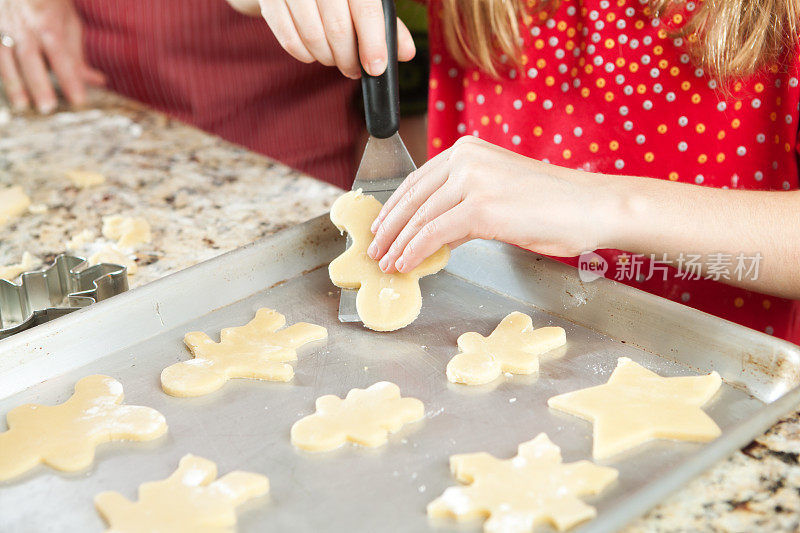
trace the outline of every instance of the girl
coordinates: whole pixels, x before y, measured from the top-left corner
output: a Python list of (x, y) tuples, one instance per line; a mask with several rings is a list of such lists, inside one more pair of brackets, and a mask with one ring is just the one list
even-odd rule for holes
[[(799, 342), (800, 254), (800, 193), (798, 189), (798, 107), (800, 103), (798, 31), (800, 0), (558, 0), (431, 0), (430, 7), (431, 59), (429, 141), (433, 159), (411, 175), (386, 204), (372, 227), (376, 237), (368, 253), (387, 271), (408, 271), (443, 244), (457, 245), (471, 238), (498, 239), (544, 254), (569, 257), (597, 249), (594, 265), (607, 261), (607, 276), (765, 332)], [(380, 0), (260, 0), (261, 12), (284, 48), (300, 60), (335, 64), (350, 76), (358, 57), (369, 74), (382, 73), (386, 63)], [(399, 48), (403, 57), (414, 47), (401, 27)]]

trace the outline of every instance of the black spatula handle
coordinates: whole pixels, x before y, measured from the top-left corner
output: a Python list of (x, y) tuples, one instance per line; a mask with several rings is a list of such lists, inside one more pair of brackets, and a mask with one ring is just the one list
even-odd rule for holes
[(379, 76), (369, 76), (362, 67), (362, 87), (367, 128), (370, 135), (379, 138), (387, 138), (397, 133), (399, 126), (399, 92), (397, 70), (398, 66), (397, 23), (394, 0), (382, 0), (386, 32), (386, 38), (388, 54), (388, 60), (385, 72)]

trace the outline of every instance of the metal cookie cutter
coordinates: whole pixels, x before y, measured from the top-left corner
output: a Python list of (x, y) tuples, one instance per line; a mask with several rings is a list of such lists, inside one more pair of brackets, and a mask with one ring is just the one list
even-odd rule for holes
[(90, 267), (84, 258), (61, 253), (52, 264), (41, 270), (23, 273), (20, 285), (4, 279), (0, 279), (0, 339), (77, 310), (128, 290), (127, 270), (125, 266), (107, 263), (101, 263)]

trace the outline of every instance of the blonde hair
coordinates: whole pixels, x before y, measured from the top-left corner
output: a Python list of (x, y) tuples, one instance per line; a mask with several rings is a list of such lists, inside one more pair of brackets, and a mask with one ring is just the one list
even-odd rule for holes
[[(674, 36), (686, 37), (695, 62), (721, 80), (743, 77), (754, 73), (760, 69), (781, 60), (783, 55), (793, 49), (797, 42), (800, 22), (800, 0), (700, 0), (697, 9), (682, 28), (673, 32)], [(461, 65), (474, 65), (496, 77), (503, 57), (514, 63), (520, 60), (520, 18), (530, 18), (526, 6), (545, 11), (555, 8), (559, 0), (442, 0), (443, 37), (450, 53)], [(682, 4), (682, 0), (650, 0), (645, 12), (653, 16), (667, 17)]]

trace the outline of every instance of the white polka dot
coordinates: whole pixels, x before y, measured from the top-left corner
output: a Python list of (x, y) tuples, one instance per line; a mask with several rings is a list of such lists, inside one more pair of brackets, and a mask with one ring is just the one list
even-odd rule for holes
[(615, 68), (615, 67), (614, 63), (610, 62), (609, 62), (605, 65), (604, 69), (605, 67), (606, 72), (611, 73)]
[(624, 19), (618, 19), (616, 24), (617, 28), (621, 30), (625, 28), (626, 27), (626, 23)]
[(660, 74), (660, 72), (658, 68), (652, 68), (650, 71), (650, 76), (653, 78), (657, 78)]
[(690, 293), (688, 292), (683, 292), (681, 295), (681, 300), (684, 302), (688, 302), (690, 298)]
[(766, 137), (764, 133), (760, 133), (756, 135), (756, 139), (758, 143), (762, 143), (762, 145), (765, 141)]
[(485, 98), (483, 94), (478, 94), (476, 98), (476, 102), (479, 104), (483, 104), (485, 102)]
[(678, 150), (682, 152), (685, 152), (688, 148), (688, 146), (686, 142), (684, 141), (680, 141), (677, 146)]
[(782, 84), (782, 82), (780, 78), (776, 79), (775, 79), (774, 83), (775, 87), (780, 88)]
[(665, 97), (668, 102), (672, 102), (675, 101), (676, 97), (675, 93), (673, 92), (668, 92), (665, 96)]
[(635, 9), (632, 7), (627, 7), (625, 11), (625, 15), (629, 17), (633, 17), (635, 13)]
[(558, 38), (554, 36), (552, 36), (548, 39), (548, 43), (551, 47), (555, 47), (558, 43)]
[(571, 16), (575, 14), (576, 13), (576, 9), (575, 6), (569, 6), (567, 9), (567, 14)]
[(642, 43), (647, 46), (649, 46), (652, 42), (652, 37), (650, 36), (646, 36), (642, 39)]
[(463, 135), (466, 131), (466, 125), (463, 123), (459, 123), (457, 127), (457, 129), (458, 133)]
[(617, 39), (619, 43), (623, 45), (627, 43), (628, 42), (628, 38), (627, 35), (623, 34), (620, 34)]
[(696, 3), (691, 1), (686, 4), (686, 10), (691, 12), (692, 11), (695, 9), (696, 5)]
[(589, 54), (594, 54), (596, 50), (596, 46), (593, 44), (589, 44), (586, 49)]
[(553, 142), (556, 144), (561, 144), (561, 143), (563, 139), (561, 134), (555, 134), (553, 138)]
[(522, 102), (520, 99), (516, 99), (513, 103), (513, 106), (516, 110), (520, 110), (522, 107)]
[(661, 22), (659, 18), (655, 18), (651, 21), (651, 25), (654, 27), (657, 27), (660, 23)]
[(713, 90), (714, 89), (716, 89), (718, 85), (718, 83), (716, 80), (712, 79), (708, 81), (708, 87)]
[(546, 27), (550, 29), (554, 28), (556, 24), (556, 21), (553, 19), (551, 18), (546, 21)]
[(738, 186), (739, 177), (738, 174), (734, 173), (731, 177), (731, 184), (734, 188)]
[(771, 326), (767, 326), (765, 329), (765, 333), (772, 335), (774, 332), (774, 328)]
[(592, 34), (591, 38), (592, 42), (597, 43), (599, 43), (602, 37), (601, 36), (599, 33), (596, 32)]
[(598, 19), (599, 15), (599, 12), (595, 10), (593, 10), (589, 12), (589, 16), (590, 20), (594, 21)]
[(500, 59), (500, 62), (504, 64), (507, 63), (508, 59), (508, 57), (506, 54), (502, 54), (499, 59)]
[(508, 133), (509, 131), (509, 125), (506, 123), (505, 122), (502, 126), (502, 129), (504, 133)]
[(624, 76), (621, 74), (617, 74), (615, 77), (615, 82), (619, 85), (623, 84), (625, 80)]
[(598, 20), (595, 24), (595, 28), (598, 30), (602, 30), (604, 27), (604, 23), (602, 20)]
[(788, 190), (790, 189), (790, 185), (789, 181), (783, 181), (782, 186), (784, 190)]
[(793, 120), (793, 117), (789, 114), (788, 113), (785, 117), (785, 121), (787, 124), (791, 124)]
[(569, 84), (568, 82), (564, 82), (561, 84), (561, 88), (562, 92), (567, 92), (569, 88)]
[(685, 64), (688, 64), (690, 61), (690, 56), (687, 54), (682, 54), (680, 57), (680, 61)]
[(651, 110), (653, 106), (653, 105), (652, 101), (648, 99), (643, 102), (643, 108), (646, 110)]
[(528, 73), (527, 74), (529, 78), (536, 78), (538, 74), (538, 72), (536, 68), (531, 67), (531, 68), (528, 69)]
[(726, 102), (722, 101), (724, 102), (719, 102), (717, 105), (717, 110), (721, 112), (726, 110), (727, 106)]
[(473, 130), (472, 136), (479, 138), (480, 136), (480, 132), (477, 130)]
[(754, 175), (754, 179), (757, 181), (762, 181), (763, 179), (763, 172), (759, 171), (756, 171)]
[(653, 89), (652, 87), (654, 93), (659, 94), (662, 92), (663, 92), (663, 86), (659, 83), (657, 83), (653, 85)]
[(432, 62), (435, 64), (440, 64), (442, 60), (442, 56), (439, 54), (434, 54), (432, 57)]
[(553, 103), (551, 100), (547, 99), (543, 101), (543, 108), (547, 110), (551, 109), (553, 107)]
[(544, 163), (549, 164), (550, 162), (549, 158), (543, 158), (542, 161)]
[(581, 81), (579, 78), (575, 78), (573, 81), (573, 87), (577, 88), (578, 87), (581, 85)]
[(463, 111), (465, 107), (465, 105), (463, 101), (457, 101), (455, 105), (456, 109), (459, 111)]
[(651, 59), (649, 55), (646, 54), (642, 56), (640, 60), (643, 65), (647, 65), (650, 63)]
[(626, 121), (623, 123), (623, 127), (626, 131), (630, 131), (633, 129), (633, 125), (634, 126), (632, 121)]
[(673, 43), (675, 47), (681, 47), (683, 44), (683, 39), (680, 37), (678, 37), (673, 40)]
[(696, 77), (702, 77), (704, 74), (704, 72), (702, 68), (699, 68), (695, 69), (694, 73)]
[(563, 59), (565, 56), (565, 52), (564, 50), (559, 48), (555, 52), (555, 57), (558, 59)]
[(625, 116), (629, 113), (629, 108), (626, 106), (624, 105), (619, 107), (619, 111), (620, 115)]
[(583, 132), (582, 128), (578, 126), (574, 128), (573, 132), (576, 137), (580, 137), (583, 133)]
[(773, 161), (771, 164), (771, 166), (773, 170), (777, 170), (779, 165), (777, 161)]
[(745, 147), (743, 146), (739, 146), (736, 150), (737, 155), (742, 156), (746, 155), (747, 151)]
[(595, 56), (593, 60), (593, 62), (595, 66), (599, 66), (602, 65), (603, 61), (603, 58), (599, 56)]
[(530, 31), (531, 35), (535, 37), (539, 36), (541, 32), (541, 28), (538, 26), (533, 26)]
[(636, 143), (640, 145), (644, 144), (646, 139), (644, 135), (642, 134), (638, 134), (635, 139)]
[(610, 5), (609, 1), (607, 0), (601, 0), (600, 5), (601, 8), (604, 9), (608, 9)]
[(509, 78), (513, 80), (514, 79), (517, 77), (517, 71), (514, 69), (510, 69), (508, 73)]
[(521, 137), (518, 135), (514, 135), (512, 138), (512, 143), (515, 145), (519, 145), (521, 142)]
[(445, 108), (445, 103), (442, 101), (440, 100), (435, 102), (435, 106), (436, 110), (441, 111), (443, 111)]
[(567, 65), (562, 63), (563, 64), (560, 64), (558, 68), (559, 72), (563, 74), (567, 72), (568, 68)]
[(621, 159), (617, 159), (614, 164), (616, 169), (619, 170), (621, 170), (624, 166), (624, 161)]
[(595, 116), (595, 120), (598, 124), (603, 123), (604, 119), (604, 115), (601, 113), (597, 113)]
[(629, 96), (633, 94), (634, 91), (632, 86), (630, 85), (626, 85), (623, 89), (624, 94)]
[(639, 44), (639, 43), (638, 39), (631, 39), (629, 45), (632, 49), (634, 49), (638, 48)]
[(798, 84), (798, 79), (795, 77), (791, 77), (789, 80), (789, 86), (792, 87), (796, 87)]
[(704, 177), (702, 174), (698, 174), (695, 178), (695, 183), (699, 184), (703, 183), (704, 179)]
[(685, 127), (688, 123), (688, 118), (685, 116), (681, 116), (680, 118), (679, 116), (678, 123), (679, 125)]
[(754, 98), (751, 103), (751, 105), (754, 109), (758, 109), (761, 105), (761, 100), (758, 98)]

